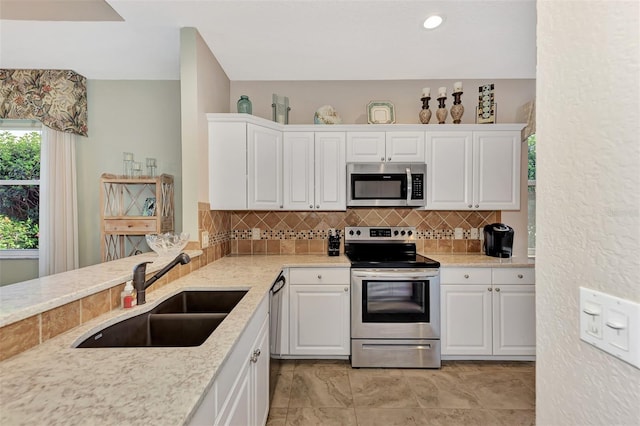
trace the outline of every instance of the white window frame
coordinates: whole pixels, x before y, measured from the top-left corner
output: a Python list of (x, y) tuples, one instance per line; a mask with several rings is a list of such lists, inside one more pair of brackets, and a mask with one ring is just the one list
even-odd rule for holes
[[(0, 120), (0, 131), (37, 131), (42, 132), (42, 128), (41, 123), (35, 120)], [(40, 255), (40, 249), (0, 249), (0, 260), (7, 259), (17, 260), (22, 259), (39, 259)], [(0, 180), (0, 186), (31, 185), (40, 185), (40, 180)], [(40, 160), (42, 164), (42, 148)], [(41, 207), (39, 202), (39, 208)]]

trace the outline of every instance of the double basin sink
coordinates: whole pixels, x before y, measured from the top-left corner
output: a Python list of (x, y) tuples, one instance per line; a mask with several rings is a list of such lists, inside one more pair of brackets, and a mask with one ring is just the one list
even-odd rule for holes
[(163, 301), (150, 310), (107, 327), (95, 333), (76, 345), (77, 348), (134, 347), (188, 347), (201, 345), (220, 324), (248, 291), (230, 290), (194, 290), (180, 292)]

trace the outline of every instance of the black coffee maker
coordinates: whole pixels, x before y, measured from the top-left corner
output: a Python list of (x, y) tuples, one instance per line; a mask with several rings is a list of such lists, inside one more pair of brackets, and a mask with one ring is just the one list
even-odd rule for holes
[(510, 226), (500, 223), (493, 223), (484, 227), (484, 250), (486, 255), (494, 257), (505, 258), (510, 258), (512, 255), (512, 251), (514, 234), (514, 230)]

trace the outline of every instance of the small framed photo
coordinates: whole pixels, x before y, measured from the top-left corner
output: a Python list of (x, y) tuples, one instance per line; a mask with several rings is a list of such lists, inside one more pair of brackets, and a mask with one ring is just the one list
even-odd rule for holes
[(156, 207), (156, 198), (154, 197), (148, 197), (150, 198), (146, 198), (143, 208), (142, 216), (153, 216), (155, 215)]

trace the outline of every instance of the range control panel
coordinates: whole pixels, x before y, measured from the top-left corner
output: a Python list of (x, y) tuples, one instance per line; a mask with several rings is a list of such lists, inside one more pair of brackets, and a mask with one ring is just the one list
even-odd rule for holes
[(345, 241), (399, 241), (416, 240), (416, 231), (415, 227), (383, 227), (345, 227)]

